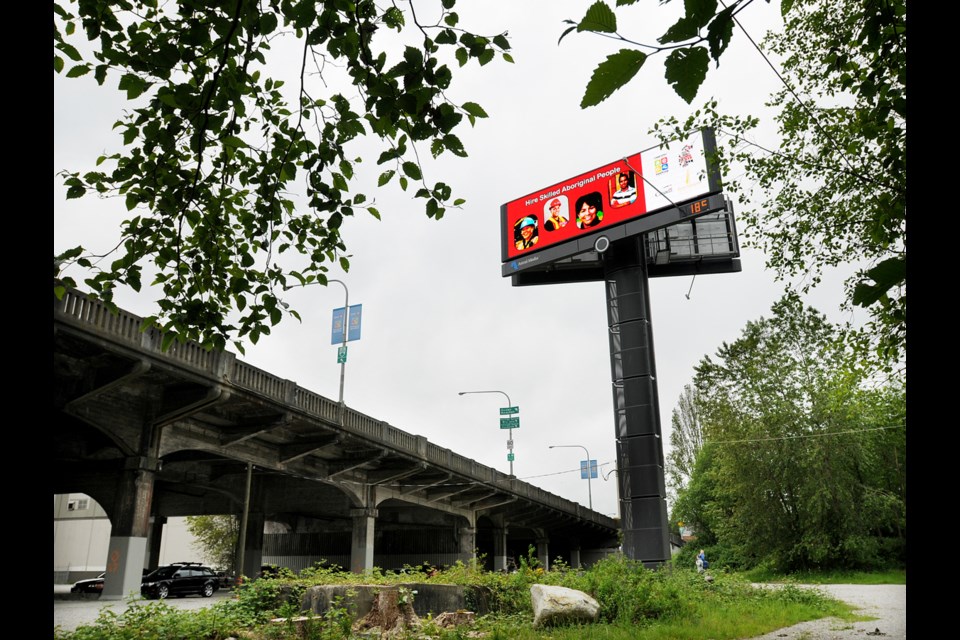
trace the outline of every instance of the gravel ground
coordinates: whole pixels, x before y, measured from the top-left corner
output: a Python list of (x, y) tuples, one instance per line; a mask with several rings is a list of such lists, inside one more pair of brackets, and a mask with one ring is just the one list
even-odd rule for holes
[(820, 590), (829, 596), (855, 606), (857, 614), (877, 618), (867, 621), (850, 623), (836, 618), (828, 618), (802, 623), (755, 637), (750, 640), (871, 640), (875, 638), (882, 640), (906, 640), (906, 585), (798, 585)]

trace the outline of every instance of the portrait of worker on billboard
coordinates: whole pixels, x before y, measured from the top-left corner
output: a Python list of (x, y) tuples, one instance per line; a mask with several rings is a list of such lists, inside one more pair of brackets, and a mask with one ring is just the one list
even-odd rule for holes
[(564, 227), (568, 222), (568, 201), (566, 196), (562, 195), (550, 199), (544, 206), (544, 227), (547, 232), (555, 231)]
[(610, 195), (610, 204), (612, 208), (620, 208), (632, 204), (637, 200), (638, 194), (634, 181), (635, 181), (634, 173), (630, 171), (617, 174), (608, 181), (608, 188)]
[(594, 191), (586, 194), (577, 199), (575, 204), (576, 224), (579, 229), (586, 229), (599, 225), (603, 218), (603, 199), (599, 192)]
[(515, 246), (518, 250), (522, 250), (532, 248), (538, 242), (539, 238), (537, 223), (537, 219), (533, 216), (525, 216), (514, 222), (514, 238)]

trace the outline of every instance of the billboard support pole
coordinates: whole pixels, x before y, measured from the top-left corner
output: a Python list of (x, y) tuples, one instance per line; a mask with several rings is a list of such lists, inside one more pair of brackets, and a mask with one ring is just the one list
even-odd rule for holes
[(670, 559), (662, 442), (645, 250), (642, 235), (615, 241), (602, 256), (606, 293), (616, 437), (619, 499), (624, 552), (627, 557), (643, 562), (649, 569), (658, 567)]

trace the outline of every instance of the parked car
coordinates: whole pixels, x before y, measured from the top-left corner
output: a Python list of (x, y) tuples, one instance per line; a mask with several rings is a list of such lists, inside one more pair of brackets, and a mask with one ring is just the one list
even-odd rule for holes
[(210, 568), (199, 563), (182, 562), (160, 567), (143, 578), (141, 593), (144, 597), (162, 599), (172, 596), (181, 597), (192, 594), (197, 594), (203, 597), (211, 597), (219, 588), (219, 579), (216, 573)]
[(70, 590), (71, 593), (94, 593), (98, 594), (102, 593), (104, 582), (105, 573), (101, 572), (97, 577), (78, 581), (73, 584)]

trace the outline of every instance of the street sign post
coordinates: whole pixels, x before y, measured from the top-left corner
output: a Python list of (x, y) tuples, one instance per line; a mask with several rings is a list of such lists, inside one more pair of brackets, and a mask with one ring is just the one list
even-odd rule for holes
[(337, 355), (337, 363), (344, 364), (347, 360), (347, 346), (342, 346), (338, 348)]
[(500, 415), (508, 415), (515, 414), (519, 413), (519, 406), (511, 406), (509, 407), (503, 407), (499, 409)]
[(515, 459), (514, 452), (513, 454), (512, 452), (507, 454), (507, 459), (509, 462), (513, 462)]

